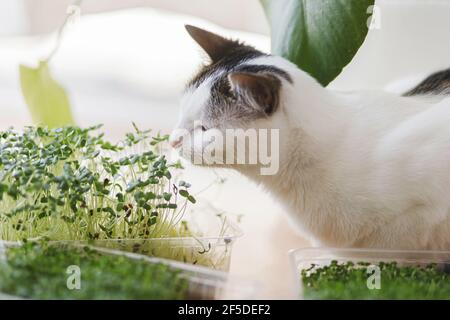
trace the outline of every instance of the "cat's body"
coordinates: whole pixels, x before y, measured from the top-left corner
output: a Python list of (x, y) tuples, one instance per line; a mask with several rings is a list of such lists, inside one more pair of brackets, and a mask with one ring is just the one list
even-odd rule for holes
[(281, 149), (280, 170), (278, 175), (268, 176), (252, 175), (243, 167), (237, 169), (254, 180), (260, 182), (286, 204), (293, 220), (322, 244), (349, 247), (418, 248), (450, 249), (450, 98), (436, 104), (379, 92), (336, 93), (325, 90), (294, 67), (273, 56), (271, 62), (288, 71), (296, 85), (286, 88), (282, 95), (286, 122), (282, 126), (280, 140), (286, 143)]
[[(189, 86), (184, 99), (182, 119), (179, 126), (196, 133), (198, 129), (186, 125), (192, 119), (202, 119), (207, 125), (206, 131), (213, 127), (221, 130), (226, 127), (265, 129), (279, 129), (279, 172), (274, 175), (260, 175), (259, 165), (236, 165), (232, 167), (262, 186), (286, 207), (290, 217), (299, 228), (319, 244), (332, 246), (413, 249), (450, 249), (450, 98), (443, 97), (438, 103), (416, 98), (418, 94), (429, 94), (433, 90), (411, 91), (405, 97), (383, 92), (335, 92), (322, 87), (311, 77), (283, 58), (260, 54), (253, 54), (240, 60), (235, 58), (232, 64), (220, 65), (220, 57), (210, 65), (209, 75), (200, 77)], [(201, 145), (191, 146), (191, 152), (198, 152), (211, 141), (203, 141)], [(203, 47), (201, 33), (192, 35)]]

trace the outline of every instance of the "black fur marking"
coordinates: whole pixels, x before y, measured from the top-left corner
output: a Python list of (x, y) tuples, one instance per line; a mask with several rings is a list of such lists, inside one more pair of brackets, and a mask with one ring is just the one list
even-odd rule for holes
[(235, 95), (231, 92), (231, 88), (228, 80), (227, 75), (223, 75), (215, 81), (211, 88), (211, 98), (215, 103), (219, 102), (224, 99), (231, 101), (235, 100)]
[(279, 76), (283, 78), (287, 81), (292, 84), (294, 82), (293, 81), (290, 75), (286, 72), (274, 66), (268, 65), (242, 65), (232, 70), (234, 71), (241, 72), (258, 73), (262, 73), (264, 72), (273, 74)]
[(231, 71), (235, 66), (240, 64), (245, 61), (253, 59), (262, 56), (267, 55), (263, 53), (250, 46), (247, 46), (236, 42), (236, 46), (232, 48), (225, 53), (223, 58), (216, 62), (210, 64), (203, 67), (195, 77), (188, 83), (188, 87), (194, 86), (196, 88), (207, 78), (219, 70)]
[(450, 94), (450, 69), (446, 69), (448, 70), (441, 71), (433, 74), (421, 82), (418, 86), (407, 92), (403, 96), (407, 97), (419, 95), (425, 95), (429, 94), (433, 95), (446, 95)]
[[(211, 88), (211, 97), (213, 101), (218, 102), (224, 99), (231, 101), (235, 99), (235, 95), (231, 92), (231, 88), (226, 74), (225, 74), (216, 79)], [(290, 83), (293, 83), (291, 76), (286, 72), (276, 67), (268, 65), (241, 65), (228, 71), (233, 72), (264, 73), (268, 73), (274, 75), (279, 76), (283, 78)]]
[[(203, 120), (211, 127), (219, 127), (224, 124), (237, 123), (245, 124), (253, 120), (265, 117), (271, 114), (276, 110), (278, 103), (277, 99), (281, 84), (281, 78), (293, 84), (293, 80), (287, 72), (274, 66), (268, 65), (245, 65), (244, 63), (253, 59), (270, 55), (268, 55), (250, 46), (244, 45), (238, 42), (232, 42), (229, 46), (223, 53), (223, 57), (216, 61), (211, 61), (209, 65), (205, 65), (192, 80), (188, 83), (187, 88), (198, 88), (202, 82), (218, 73), (213, 80), (211, 85), (210, 98), (208, 105), (205, 111)], [(246, 106), (233, 91), (228, 80), (228, 75), (233, 72), (252, 73), (260, 73), (273, 77), (278, 86), (274, 86), (272, 94), (273, 103), (268, 110), (259, 110)], [(265, 97), (262, 93), (260, 97)], [(266, 97), (271, 98), (267, 94)]]

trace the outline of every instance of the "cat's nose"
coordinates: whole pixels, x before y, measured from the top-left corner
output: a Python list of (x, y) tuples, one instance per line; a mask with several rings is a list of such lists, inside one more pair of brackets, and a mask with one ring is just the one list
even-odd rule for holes
[(176, 149), (181, 145), (183, 140), (183, 136), (177, 136), (179, 137), (171, 138), (170, 137), (169, 144), (172, 148)]

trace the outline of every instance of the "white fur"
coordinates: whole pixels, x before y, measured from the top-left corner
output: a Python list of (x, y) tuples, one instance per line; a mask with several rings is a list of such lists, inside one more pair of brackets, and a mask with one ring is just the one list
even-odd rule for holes
[[(394, 81), (388, 84), (384, 89), (385, 91), (399, 95), (402, 95), (417, 86), (418, 84), (429, 76), (429, 74), (419, 74), (414, 76), (402, 78)], [(417, 99), (420, 99), (432, 103), (436, 103), (441, 101), (446, 98), (446, 95), (435, 95), (431, 94), (423, 95), (425, 94), (414, 97)]]
[[(434, 103), (383, 92), (334, 92), (323, 88), (308, 75), (289, 62), (279, 57), (265, 57), (246, 62), (246, 64), (271, 64), (285, 70), (292, 76), (294, 84), (283, 81), (280, 108), (268, 119), (255, 121), (248, 127), (280, 129), (280, 169), (277, 175), (263, 176), (252, 166), (240, 166), (234, 167), (251, 179), (261, 184), (285, 206), (296, 226), (311, 237), (317, 243), (331, 246), (412, 249), (450, 249), (450, 98)], [(202, 98), (208, 88), (206, 84), (201, 93)]]

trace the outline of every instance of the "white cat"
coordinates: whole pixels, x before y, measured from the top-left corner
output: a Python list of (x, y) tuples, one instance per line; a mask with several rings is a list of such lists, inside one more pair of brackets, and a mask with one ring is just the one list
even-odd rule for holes
[[(212, 59), (188, 85), (182, 101), (182, 113), (178, 128), (183, 128), (195, 136), (213, 130), (223, 131), (227, 128), (279, 129), (279, 172), (274, 175), (260, 175), (259, 165), (216, 165), (233, 168), (252, 180), (262, 185), (285, 206), (295, 224), (318, 244), (331, 246), (384, 248), (450, 250), (450, 95), (450, 70), (432, 76), (403, 96), (382, 92), (334, 92), (321, 86), (310, 76), (283, 58), (264, 54), (250, 47), (191, 26), (187, 26), (188, 31)], [(211, 139), (195, 142), (175, 132), (171, 137), (173, 147), (182, 147), (184, 157), (189, 158), (211, 146)], [(417, 97), (438, 94), (443, 97), (437, 104)], [(202, 126), (194, 127), (193, 120), (201, 120)]]

